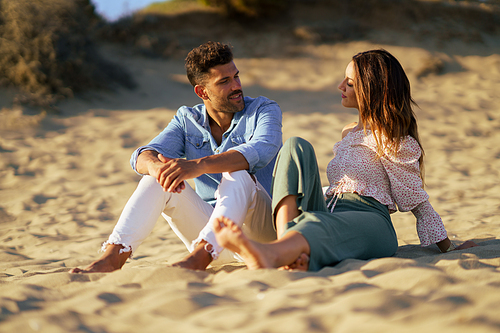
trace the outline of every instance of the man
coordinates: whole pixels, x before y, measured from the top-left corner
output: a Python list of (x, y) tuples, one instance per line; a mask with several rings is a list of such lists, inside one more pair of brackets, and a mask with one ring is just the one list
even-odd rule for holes
[[(272, 220), (270, 189), (276, 156), (282, 144), (281, 111), (276, 103), (264, 97), (252, 98), (243, 96), (238, 69), (234, 63), (231, 47), (217, 42), (208, 42), (190, 51), (185, 62), (188, 79), (203, 102), (191, 108), (183, 106), (165, 129), (147, 145), (139, 148), (132, 154), (131, 163), (134, 170), (143, 176), (136, 190), (127, 203), (110, 237), (103, 245), (103, 255), (84, 269), (74, 268), (70, 273), (108, 272), (120, 269), (145, 238), (150, 234), (160, 214), (166, 218), (172, 229), (184, 243), (190, 252), (188, 256), (173, 266), (203, 270), (216, 258), (221, 263), (234, 260), (234, 255), (217, 244), (212, 228), (213, 220), (224, 215), (240, 225), (250, 238), (262, 242), (269, 242), (276, 238)], [(186, 183), (186, 179), (194, 179), (196, 192)]]

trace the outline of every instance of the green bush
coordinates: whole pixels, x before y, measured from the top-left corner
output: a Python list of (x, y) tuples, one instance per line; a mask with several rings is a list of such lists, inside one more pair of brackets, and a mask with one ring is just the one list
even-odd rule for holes
[(91, 38), (93, 28), (99, 21), (89, 0), (0, 0), (0, 84), (16, 86), (21, 90), (20, 101), (34, 105), (47, 106), (53, 105), (57, 100), (72, 96), (74, 92), (79, 92), (91, 88), (111, 88), (117, 84), (133, 87), (133, 82), (130, 76), (118, 66), (103, 59), (99, 54)]

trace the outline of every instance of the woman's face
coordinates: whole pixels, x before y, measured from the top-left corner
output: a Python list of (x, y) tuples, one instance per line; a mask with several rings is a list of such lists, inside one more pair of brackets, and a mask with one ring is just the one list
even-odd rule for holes
[(349, 108), (358, 108), (358, 104), (354, 87), (354, 77), (355, 79), (354, 63), (351, 61), (348, 65), (345, 72), (345, 77), (338, 87), (342, 92), (342, 106)]

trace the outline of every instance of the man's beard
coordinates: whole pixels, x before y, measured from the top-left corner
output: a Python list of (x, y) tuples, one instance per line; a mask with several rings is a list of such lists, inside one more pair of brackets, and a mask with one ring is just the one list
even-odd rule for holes
[[(244, 96), (242, 91), (240, 90), (232, 93), (227, 97), (226, 101), (219, 106), (218, 109), (219, 112), (234, 113), (236, 113), (243, 110), (245, 106)], [(242, 103), (237, 105), (233, 104), (230, 99), (231, 96), (237, 95), (241, 93), (241, 99)]]

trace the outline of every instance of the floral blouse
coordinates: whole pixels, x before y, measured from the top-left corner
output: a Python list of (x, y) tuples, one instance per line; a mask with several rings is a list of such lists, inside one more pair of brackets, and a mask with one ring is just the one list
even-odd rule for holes
[[(360, 195), (372, 197), (389, 208), (389, 212), (393, 213), (398, 210), (404, 212), (411, 210), (417, 220), (416, 225), (418, 235), (422, 246), (426, 246), (444, 240), (447, 234), (441, 218), (428, 201), (429, 196), (422, 187), (422, 181), (419, 176), (419, 158), (421, 154), (420, 146), (413, 137), (408, 136), (401, 142), (397, 157), (388, 152), (378, 159), (376, 151), (376, 141), (371, 131), (367, 129), (366, 136), (362, 129), (354, 129), (341, 140), (335, 144), (333, 149), (334, 157), (327, 166), (327, 175), (330, 185), (325, 193), (327, 197), (347, 192), (356, 193)], [(333, 203), (332, 212), (335, 205)]]

